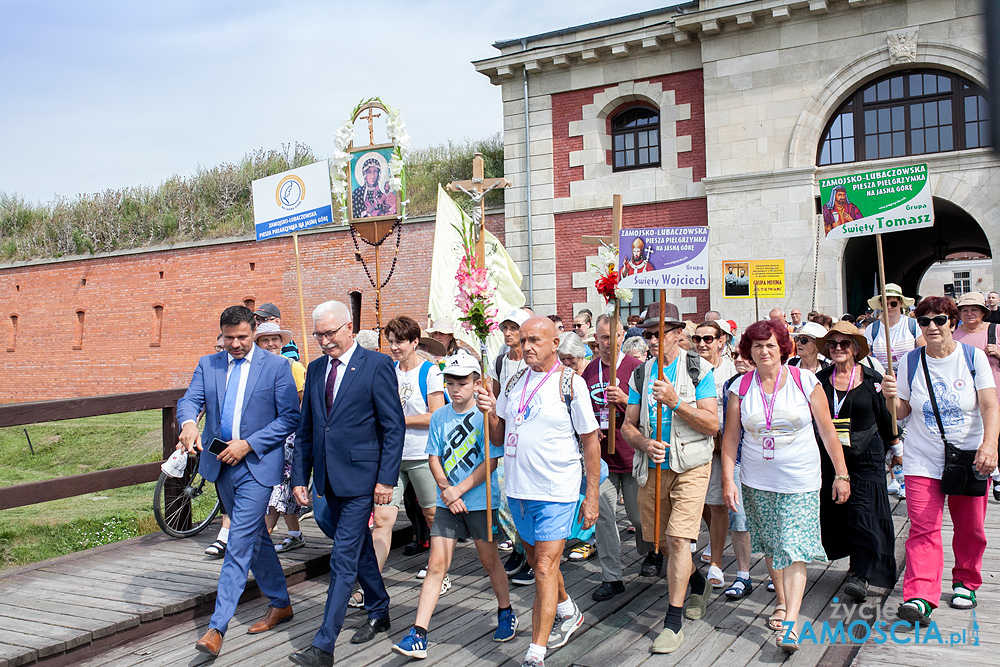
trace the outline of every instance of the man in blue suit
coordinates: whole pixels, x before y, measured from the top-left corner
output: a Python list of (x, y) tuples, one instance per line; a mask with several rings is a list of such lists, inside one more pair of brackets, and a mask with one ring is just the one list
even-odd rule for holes
[(327, 503), (334, 532), (329, 590), (322, 624), (308, 649), (289, 655), (291, 662), (308, 667), (332, 666), (334, 646), (341, 629), (355, 578), (362, 584), (369, 618), (363, 629), (372, 634), (389, 630), (388, 595), (379, 571), (368, 522), (374, 503), (388, 505), (398, 478), (406, 425), (398, 393), (395, 369), (388, 355), (366, 350), (354, 342), (350, 312), (344, 303), (328, 300), (313, 311), (314, 335), (325, 355), (310, 363), (303, 397), (302, 418), (296, 438), (291, 481), (297, 503), (304, 505), (310, 502), (306, 486), (312, 472), (315, 490)]
[[(264, 522), (272, 487), (281, 482), (284, 462), (283, 442), (296, 428), (299, 418), (299, 402), (293, 377), (287, 359), (266, 352), (254, 344), (255, 321), (252, 312), (244, 306), (232, 306), (221, 313), (220, 322), (224, 350), (200, 359), (187, 392), (177, 405), (177, 416), (181, 429), (178, 447), (194, 453), (218, 438), (228, 445), (217, 456), (205, 451), (200, 457), (199, 472), (205, 479), (216, 483), (219, 496), (230, 511), (231, 525), (228, 543), (220, 574), (215, 610), (206, 633), (196, 644), (197, 650), (215, 656), (219, 655), (224, 635), (246, 585), (248, 572), (252, 570), (260, 590), (271, 602), (265, 617), (248, 629), (250, 633), (263, 632), (293, 617), (284, 575)], [(196, 419), (203, 408), (206, 413), (203, 434), (199, 434)]]

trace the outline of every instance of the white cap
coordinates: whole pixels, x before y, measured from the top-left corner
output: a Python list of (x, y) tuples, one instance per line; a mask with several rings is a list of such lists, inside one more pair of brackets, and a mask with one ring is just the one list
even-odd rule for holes
[(501, 326), (505, 321), (510, 321), (514, 323), (519, 327), (531, 317), (528, 312), (522, 309), (513, 309), (500, 322)]
[(174, 478), (180, 478), (183, 476), (187, 466), (188, 456), (187, 451), (182, 449), (177, 449), (161, 466), (161, 471), (168, 476)]
[(473, 355), (461, 348), (455, 354), (444, 359), (444, 368), (442, 372), (444, 376), (466, 377), (474, 372), (482, 372), (479, 364)]
[(827, 333), (827, 329), (819, 323), (809, 321), (804, 323), (802, 327), (795, 335), (803, 335), (811, 337), (815, 339), (824, 337)]

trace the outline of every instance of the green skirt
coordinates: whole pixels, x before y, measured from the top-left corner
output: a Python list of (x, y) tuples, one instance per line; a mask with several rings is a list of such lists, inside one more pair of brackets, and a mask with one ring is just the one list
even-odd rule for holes
[(757, 489), (742, 485), (743, 499), (753, 550), (771, 558), (774, 569), (783, 570), (795, 562), (828, 561), (821, 539), (819, 491), (787, 494)]

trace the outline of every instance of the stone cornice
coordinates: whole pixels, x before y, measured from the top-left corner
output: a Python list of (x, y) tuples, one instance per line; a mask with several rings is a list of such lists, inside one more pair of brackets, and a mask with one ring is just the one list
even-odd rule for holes
[(759, 22), (770, 19), (776, 22), (784, 22), (792, 19), (795, 12), (817, 16), (829, 13), (833, 4), (845, 4), (850, 8), (860, 8), (868, 4), (875, 4), (879, 0), (810, 0), (752, 0), (745, 2), (736, 2), (713, 8), (690, 12), (674, 17), (674, 22), (677, 29), (692, 36), (705, 35), (711, 36), (721, 33), (730, 25), (740, 29), (754, 28)]
[(761, 172), (705, 178), (702, 181), (708, 196), (741, 192), (759, 187), (767, 187), (796, 186), (812, 182), (817, 170), (816, 166), (805, 168), (784, 169), (766, 172)]

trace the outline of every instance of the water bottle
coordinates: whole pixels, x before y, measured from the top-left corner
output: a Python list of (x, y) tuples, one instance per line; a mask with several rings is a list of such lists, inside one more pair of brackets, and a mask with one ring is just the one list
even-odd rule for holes
[(904, 487), (904, 482), (903, 465), (898, 464), (893, 466), (892, 470), (895, 479), (901, 489)]
[(983, 481), (989, 478), (991, 474), (985, 474), (980, 472), (974, 465), (972, 469), (973, 470), (973, 474), (976, 480)]

